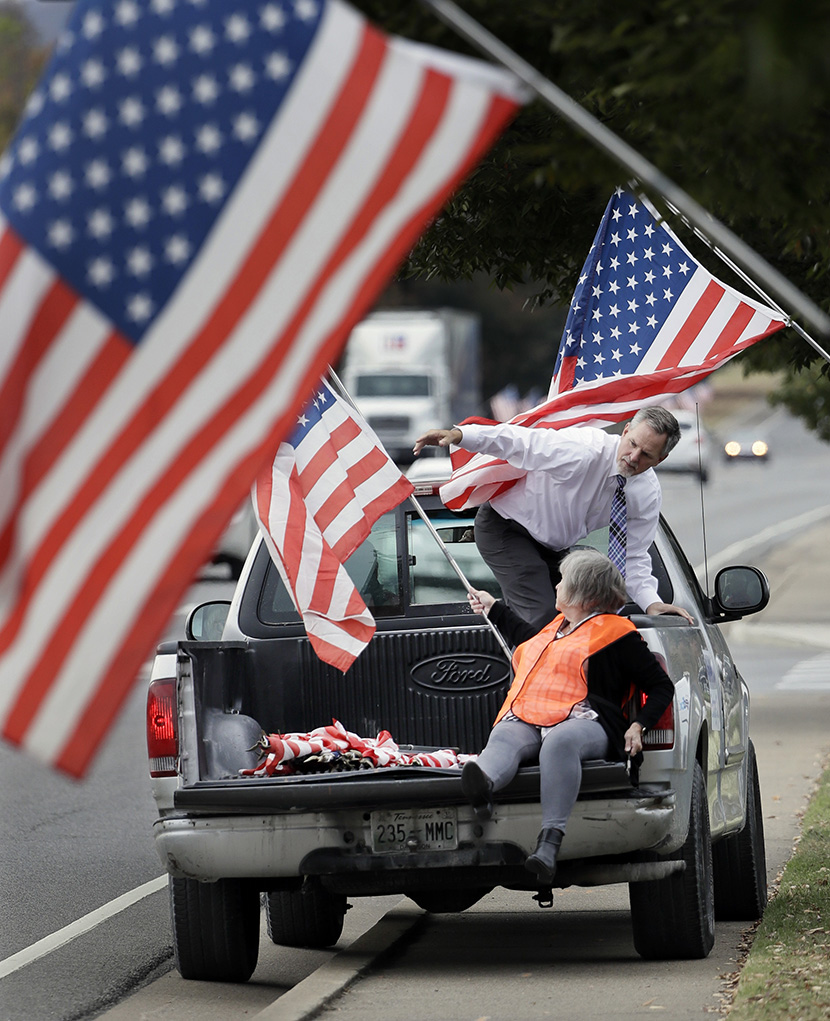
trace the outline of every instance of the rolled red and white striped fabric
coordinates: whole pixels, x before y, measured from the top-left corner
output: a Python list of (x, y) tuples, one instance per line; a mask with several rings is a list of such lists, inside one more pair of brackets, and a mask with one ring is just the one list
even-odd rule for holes
[(440, 768), (449, 768), (460, 766), (476, 756), (458, 753), (451, 749), (438, 749), (428, 752), (408, 752), (401, 749), (388, 731), (382, 731), (374, 738), (365, 738), (348, 731), (339, 721), (333, 720), (332, 725), (321, 727), (307, 733), (271, 734), (262, 736), (263, 761), (257, 768), (240, 770), (241, 776), (272, 776), (294, 772), (290, 763), (296, 760), (325, 751), (338, 752), (356, 752), (375, 767), (408, 766), (422, 766)]

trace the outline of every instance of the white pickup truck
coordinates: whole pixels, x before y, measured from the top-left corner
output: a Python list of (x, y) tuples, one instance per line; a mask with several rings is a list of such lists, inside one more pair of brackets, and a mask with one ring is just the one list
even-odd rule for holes
[[(374, 639), (345, 675), (317, 660), (264, 545), (254, 542), (231, 603), (206, 603), (194, 610), (186, 626), (188, 640), (159, 647), (149, 689), (147, 719), (150, 772), (159, 817), (154, 824), (155, 847), (169, 874), (176, 965), (184, 978), (247, 981), (258, 962), (260, 909), (264, 906), (269, 937), (279, 945), (325, 947), (338, 942), (348, 898), (402, 893), (430, 912), (462, 911), (497, 887), (528, 891), (544, 906), (551, 896), (523, 866), (540, 829), (538, 766), (527, 765), (501, 794), (492, 819), (479, 822), (461, 792), (460, 769), (408, 765), (344, 771), (312, 769), (274, 776), (243, 775), (261, 762), (261, 735), (306, 732), (337, 719), (351, 732), (370, 738), (387, 729), (401, 747), (480, 752), (510, 682), (509, 664), (485, 621), (471, 613), (463, 588), (415, 510), (408, 503), (383, 517), (347, 565), (379, 624)], [(756, 919), (766, 903), (765, 855), (756, 763), (749, 731), (749, 693), (717, 625), (763, 609), (770, 595), (765, 577), (753, 567), (729, 567), (717, 574), (712, 597), (704, 593), (669, 528), (662, 523), (651, 554), (662, 600), (687, 607), (696, 624), (675, 616), (648, 617), (632, 604), (624, 608), (675, 683), (674, 702), (647, 736), (640, 770), (622, 762), (589, 762), (560, 854), (555, 886), (629, 883), (634, 945), (645, 958), (705, 957), (713, 946), (715, 919)], [(472, 515), (453, 514), (441, 505), (435, 485), (422, 484), (417, 497), (474, 587), (499, 590), (472, 542)], [(601, 546), (607, 537), (593, 535), (584, 542)]]

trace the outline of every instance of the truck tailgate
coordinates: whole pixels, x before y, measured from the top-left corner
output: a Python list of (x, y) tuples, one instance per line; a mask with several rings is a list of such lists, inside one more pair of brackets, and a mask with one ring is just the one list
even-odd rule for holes
[[(368, 810), (385, 806), (410, 807), (464, 803), (459, 770), (428, 767), (393, 767), (352, 773), (272, 778), (250, 778), (195, 783), (177, 790), (174, 796), (174, 808), (195, 813), (243, 813), (317, 811), (361, 808)], [(596, 793), (624, 792), (632, 790), (631, 781), (625, 763), (593, 760), (584, 763), (580, 798)], [(539, 801), (539, 766), (522, 768), (511, 784), (499, 793), (498, 801)]]

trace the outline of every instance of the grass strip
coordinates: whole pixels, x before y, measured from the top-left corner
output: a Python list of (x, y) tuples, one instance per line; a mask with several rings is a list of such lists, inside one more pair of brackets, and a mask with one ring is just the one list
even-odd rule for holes
[(793, 856), (784, 869), (778, 890), (768, 905), (737, 983), (733, 1002), (727, 1013), (731, 1021), (817, 1021), (830, 1018), (830, 768), (822, 776), (805, 813), (801, 836)]

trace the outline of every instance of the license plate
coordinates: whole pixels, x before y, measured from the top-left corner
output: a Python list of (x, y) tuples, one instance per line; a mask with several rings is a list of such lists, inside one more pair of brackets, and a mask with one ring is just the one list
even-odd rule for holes
[(457, 814), (455, 807), (441, 808), (379, 811), (371, 813), (372, 848), (375, 853), (399, 851), (442, 850), (452, 850), (458, 847)]

